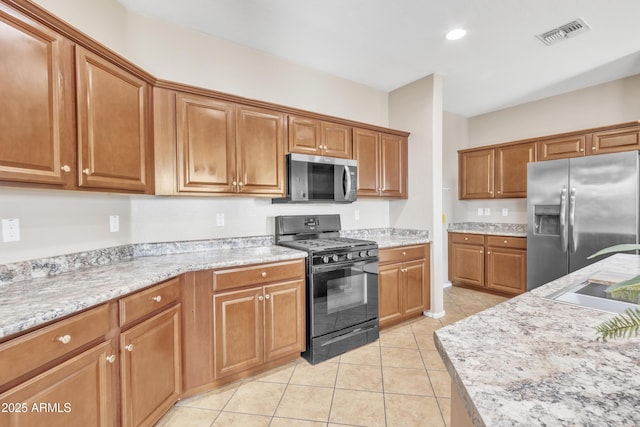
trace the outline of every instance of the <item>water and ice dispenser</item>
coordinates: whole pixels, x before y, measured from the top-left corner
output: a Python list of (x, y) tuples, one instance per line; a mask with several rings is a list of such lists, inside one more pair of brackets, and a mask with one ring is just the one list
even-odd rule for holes
[(560, 236), (560, 205), (534, 205), (534, 219), (535, 223), (534, 234), (541, 235), (553, 235)]

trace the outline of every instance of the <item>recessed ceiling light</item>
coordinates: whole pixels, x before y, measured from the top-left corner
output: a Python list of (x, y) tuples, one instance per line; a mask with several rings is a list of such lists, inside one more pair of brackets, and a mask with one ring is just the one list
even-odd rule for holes
[(466, 35), (466, 31), (465, 29), (457, 28), (459, 29), (454, 29), (450, 31), (446, 34), (446, 39), (449, 40), (456, 40), (460, 39)]

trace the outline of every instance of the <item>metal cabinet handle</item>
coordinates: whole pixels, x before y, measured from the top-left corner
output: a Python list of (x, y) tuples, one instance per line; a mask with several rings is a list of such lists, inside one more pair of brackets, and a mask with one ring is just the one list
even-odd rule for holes
[(467, 241), (468, 241), (468, 237), (465, 237), (464, 240)]
[(270, 298), (270, 294), (266, 294), (265, 297), (265, 299), (269, 300)]
[(243, 182), (239, 182), (238, 184), (240, 187), (244, 186), (244, 183)]
[(488, 250), (487, 255), (490, 255), (491, 253), (491, 251), (489, 251)]
[(485, 253), (481, 250), (481, 251), (478, 252), (481, 254)]
[(91, 175), (91, 172), (89, 168), (83, 169), (83, 174), (87, 175)]
[(592, 146), (592, 151), (596, 151), (599, 149), (595, 146)]
[(503, 243), (506, 244), (509, 242), (506, 240), (505, 239)]
[(580, 150), (580, 152), (584, 152), (584, 148), (580, 148), (579, 152)]
[(261, 277), (265, 278), (266, 276), (267, 278), (267, 273), (268, 272), (265, 271), (261, 272)]
[(63, 344), (68, 344), (71, 340), (71, 335), (65, 334), (67, 335), (59, 336), (56, 340)]
[(107, 362), (112, 363), (114, 363), (116, 359), (116, 356), (114, 355), (110, 355), (105, 358)]
[(130, 352), (132, 352), (134, 350), (134, 346), (133, 344), (129, 344), (125, 346), (125, 349)]
[(71, 171), (71, 169), (69, 165), (63, 165), (61, 168), (62, 171), (67, 173)]
[(263, 301), (264, 299), (265, 298), (261, 295), (259, 295), (258, 298), (259, 301)]
[(156, 302), (161, 302), (162, 298), (162, 296), (158, 295), (159, 296), (155, 296), (151, 297), (151, 301), (152, 300)]
[(234, 180), (232, 183), (233, 186), (236, 186), (237, 184), (236, 180), (235, 182)]
[(406, 252), (403, 251), (402, 254), (404, 256), (406, 256)]

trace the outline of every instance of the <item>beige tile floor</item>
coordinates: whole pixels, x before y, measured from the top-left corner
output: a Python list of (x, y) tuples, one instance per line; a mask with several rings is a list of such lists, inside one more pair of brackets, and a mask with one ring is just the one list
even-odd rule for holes
[(156, 424), (163, 427), (234, 426), (306, 427), (367, 426), (377, 427), (447, 426), (450, 418), (450, 378), (434, 345), (432, 331), (506, 300), (505, 298), (460, 288), (445, 288), (444, 295), (445, 317), (438, 319), (423, 317), (382, 331), (379, 341), (314, 366), (301, 359), (263, 374), (202, 394), (180, 401)]

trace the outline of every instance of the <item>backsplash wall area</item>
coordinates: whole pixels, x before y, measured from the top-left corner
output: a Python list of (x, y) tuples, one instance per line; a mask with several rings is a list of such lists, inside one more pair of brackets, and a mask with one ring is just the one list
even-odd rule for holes
[[(272, 205), (270, 199), (218, 197), (166, 197), (19, 188), (0, 188), (0, 219), (18, 218), (20, 223), (20, 242), (0, 242), (0, 264), (128, 244), (180, 240), (190, 240), (229, 237), (269, 235), (274, 233), (274, 217), (280, 215), (337, 213), (341, 215), (343, 229), (376, 228), (389, 226), (389, 201), (361, 200), (351, 204), (316, 204), (294, 205), (286, 204)], [(110, 232), (109, 220), (110, 215), (119, 215), (119, 232)], [(216, 226), (217, 214), (224, 214), (224, 226)], [(355, 220), (356, 210), (360, 219)]]

